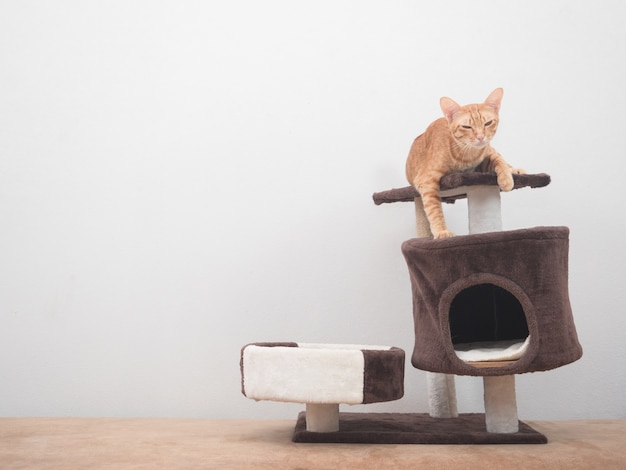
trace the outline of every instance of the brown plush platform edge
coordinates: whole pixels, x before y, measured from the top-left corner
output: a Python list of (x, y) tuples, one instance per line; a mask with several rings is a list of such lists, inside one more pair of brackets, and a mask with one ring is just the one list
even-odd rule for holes
[(364, 362), (364, 377), (363, 400), (363, 404), (396, 400), (402, 398), (404, 394), (405, 351), (397, 347), (393, 347), (388, 350), (363, 350)]
[[(447, 175), (441, 178), (440, 185), (441, 192), (465, 186), (488, 185), (497, 185), (497, 177), (495, 173), (473, 172), (469, 173), (455, 173)], [(374, 193), (373, 198), (375, 204), (380, 205), (384, 203), (405, 202), (412, 202), (415, 197), (419, 197), (419, 193), (412, 185), (407, 187), (397, 188), (385, 191)], [(541, 173), (539, 174), (533, 174), (513, 175), (514, 183), (514, 190), (525, 187), (536, 188), (548, 186), (551, 180), (549, 175)], [(454, 203), (455, 200), (465, 198), (466, 194), (442, 197), (442, 201), (448, 203)]]
[(306, 412), (301, 412), (298, 417), (292, 440), (299, 443), (351, 443), (374, 444), (547, 444), (547, 437), (520, 421), (518, 432), (509, 434), (487, 433), (484, 414), (476, 413), (460, 414), (458, 418), (448, 419), (437, 419), (423, 413), (340, 413), (339, 431), (324, 433), (306, 431)]

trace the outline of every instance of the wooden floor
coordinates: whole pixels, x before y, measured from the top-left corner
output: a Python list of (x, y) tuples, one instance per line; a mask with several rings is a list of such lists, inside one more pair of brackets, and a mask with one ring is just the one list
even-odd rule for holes
[(525, 421), (530, 425), (547, 436), (550, 443), (541, 445), (425, 445), (305, 444), (292, 443), (291, 437), (295, 424), (295, 420), (201, 420), (179, 419), (138, 419), (0, 418), (0, 469), (221, 469), (323, 469), (327, 470), (346, 469), (504, 469), (626, 469), (626, 420), (536, 421)]

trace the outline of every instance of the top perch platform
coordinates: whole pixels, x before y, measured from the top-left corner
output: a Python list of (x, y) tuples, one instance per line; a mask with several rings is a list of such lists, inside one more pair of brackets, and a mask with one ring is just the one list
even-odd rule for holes
[[(463, 187), (476, 186), (497, 186), (497, 177), (495, 173), (468, 172), (466, 173), (454, 173), (442, 177), (440, 182), (441, 198), (443, 202), (454, 203), (455, 200), (467, 197), (467, 193), (461, 190)], [(393, 189), (385, 191), (374, 193), (373, 198), (375, 204), (380, 205), (385, 203), (404, 202), (413, 202), (415, 198), (420, 196), (418, 191), (412, 186)], [(547, 186), (550, 182), (550, 176), (542, 173), (540, 174), (529, 174), (513, 175), (514, 183), (514, 189), (527, 187), (536, 188)]]

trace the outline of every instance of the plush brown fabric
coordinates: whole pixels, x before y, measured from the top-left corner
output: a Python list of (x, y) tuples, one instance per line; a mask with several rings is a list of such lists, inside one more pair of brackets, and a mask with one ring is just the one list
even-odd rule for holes
[[(411, 363), (417, 368), (429, 371), (462, 375), (506, 375), (547, 370), (565, 365), (579, 359), (582, 354), (572, 315), (568, 292), (568, 241), (569, 229), (565, 227), (540, 227), (527, 229), (460, 236), (444, 239), (413, 239), (403, 243), (402, 248), (409, 270), (413, 295), (415, 344)], [(476, 368), (460, 360), (455, 353), (452, 343), (523, 338), (530, 333), (529, 349), (521, 358), (501, 367)], [(470, 326), (475, 322), (484, 322), (482, 332), (493, 333), (492, 337), (472, 337), (473, 332), (461, 331), (463, 326)], [(485, 303), (480, 296), (489, 295), (489, 301)], [(464, 296), (462, 303), (456, 300), (457, 296)], [(481, 316), (481, 310), (486, 308), (488, 314)]]
[(292, 440), (296, 442), (321, 443), (366, 443), (389, 444), (547, 444), (547, 438), (523, 422), (519, 422), (519, 432), (510, 434), (490, 433), (486, 431), (484, 414), (475, 413), (461, 414), (458, 418), (448, 419), (431, 418), (428, 414), (418, 413), (340, 413), (339, 431), (322, 433), (306, 431), (306, 412), (301, 412), (298, 417)]
[(404, 383), (405, 351), (399, 348), (394, 347), (389, 350), (363, 350), (364, 362), (364, 380), (363, 403), (371, 403), (395, 400), (402, 398), (404, 394)]
[[(487, 185), (497, 186), (497, 177), (495, 173), (473, 172), (468, 173), (455, 173), (447, 175), (441, 178), (440, 185), (442, 191), (459, 188), (464, 186)], [(402, 187), (380, 192), (373, 193), (373, 200), (377, 206), (384, 203), (405, 202), (412, 202), (414, 198), (420, 196), (418, 191), (412, 186)], [(522, 175), (513, 175), (514, 183), (514, 189), (526, 187), (534, 188), (547, 186), (550, 182), (550, 176), (546, 174), (526, 174)], [(461, 195), (441, 197), (443, 202), (452, 203), (457, 199), (466, 198), (466, 193)]]

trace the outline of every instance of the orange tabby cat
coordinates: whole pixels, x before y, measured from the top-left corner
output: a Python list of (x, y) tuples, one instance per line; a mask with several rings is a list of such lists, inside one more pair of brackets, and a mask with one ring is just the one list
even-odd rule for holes
[(496, 171), (498, 184), (503, 191), (510, 191), (514, 186), (512, 174), (524, 173), (523, 170), (512, 168), (490, 144), (497, 130), (499, 119), (498, 115), (503, 93), (503, 88), (497, 88), (487, 98), (484, 103), (461, 106), (448, 97), (441, 98), (440, 105), (445, 117), (436, 120), (412, 144), (406, 163), (406, 173), (408, 181), (419, 191), (434, 238), (443, 238), (453, 236), (452, 232), (447, 229), (441, 205), (440, 190), (440, 178), (452, 172), (479, 171)]

